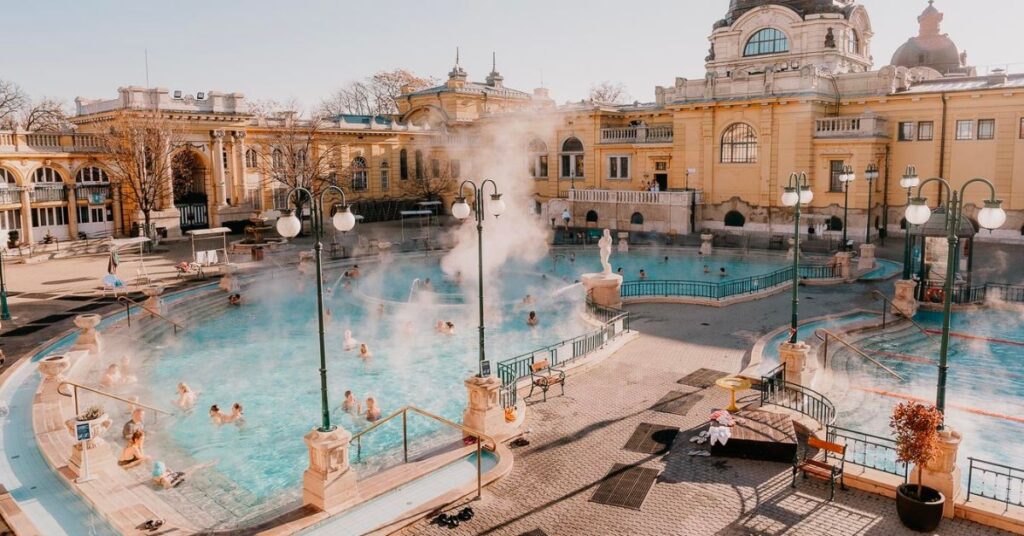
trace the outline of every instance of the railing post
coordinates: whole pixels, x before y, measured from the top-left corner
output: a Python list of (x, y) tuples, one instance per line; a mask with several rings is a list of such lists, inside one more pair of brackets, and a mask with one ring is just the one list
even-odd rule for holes
[(481, 499), (482, 493), (482, 450), (481, 448), (482, 438), (478, 436), (476, 437), (477, 447), (477, 500)]
[(403, 440), (403, 453), (404, 463), (408, 463), (408, 450), (407, 427), (407, 410), (404, 410), (402, 414)]
[(974, 457), (968, 457), (969, 463), (969, 468), (968, 481), (966, 502), (970, 502), (971, 492), (971, 488), (973, 473), (973, 469)]

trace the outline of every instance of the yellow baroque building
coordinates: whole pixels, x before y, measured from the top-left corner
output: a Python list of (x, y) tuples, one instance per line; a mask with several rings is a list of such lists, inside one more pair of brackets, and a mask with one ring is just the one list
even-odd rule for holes
[[(534, 192), (536, 212), (553, 223), (567, 210), (574, 226), (684, 234), (700, 229), (728, 229), (782, 236), (792, 232), (792, 215), (779, 205), (782, 188), (792, 172), (807, 172), (814, 192), (809, 226), (846, 227), (852, 239), (863, 240), (866, 232), (900, 233), (907, 192), (898, 184), (906, 166), (914, 166), (922, 179), (941, 175), (957, 186), (977, 176), (992, 179), (1010, 217), (1003, 228), (979, 239), (1021, 240), (1024, 229), (1024, 76), (997, 71), (980, 77), (951, 38), (941, 32), (942, 13), (930, 1), (918, 18), (919, 29), (882, 68), (874, 69), (871, 20), (866, 9), (852, 0), (732, 0), (722, 20), (713, 22), (703, 74), (655, 88), (655, 102), (627, 105), (586, 101), (556, 105), (543, 87), (530, 93), (508, 88), (495, 67), (483, 82), (472, 82), (457, 61), (443, 85), (416, 91), (403, 89), (395, 116), (333, 116), (317, 131), (314, 152), (333, 146), (329, 180), (341, 184), (374, 220), (394, 217), (396, 206), (433, 196), (450, 202), (452, 191), (435, 192), (416, 186), (437, 179), (457, 180), (474, 176), (473, 156), (494, 130), (531, 117), (544, 126), (522, 136), (519, 177)], [(122, 189), (111, 184), (102, 146), (96, 139), (119, 113), (149, 114), (179, 125), (183, 135), (177, 146), (166, 198), (153, 216), (157, 227), (173, 238), (185, 229), (244, 222), (254, 213), (286, 207), (285, 186), (269, 180), (258, 163), (259, 148), (275, 143), (281, 132), (303, 122), (289, 113), (262, 118), (250, 113), (243, 94), (212, 91), (192, 94), (160, 88), (125, 87), (111, 100), (76, 99), (75, 133), (0, 131), (0, 229), (18, 230), (21, 243), (36, 243), (49, 234), (59, 239), (130, 234), (142, 217)], [(849, 217), (844, 221), (845, 194), (839, 177), (848, 165), (858, 176), (849, 186)], [(973, 217), (987, 192), (975, 188), (966, 193), (967, 215)], [(864, 170), (877, 166), (879, 178), (869, 185)], [(924, 193), (933, 204), (946, 194), (934, 189)]]

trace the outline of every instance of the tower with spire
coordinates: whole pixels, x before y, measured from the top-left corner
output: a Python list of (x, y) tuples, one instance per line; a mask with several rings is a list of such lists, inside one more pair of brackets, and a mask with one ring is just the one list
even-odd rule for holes
[(492, 51), (492, 71), (488, 75), (485, 81), (487, 85), (496, 88), (501, 88), (503, 84), (504, 79), (496, 69), (496, 53)]
[(454, 89), (464, 87), (467, 81), (468, 76), (465, 70), (460, 66), (460, 52), (458, 46), (456, 49), (455, 63), (452, 69), (448, 74), (447, 87)]

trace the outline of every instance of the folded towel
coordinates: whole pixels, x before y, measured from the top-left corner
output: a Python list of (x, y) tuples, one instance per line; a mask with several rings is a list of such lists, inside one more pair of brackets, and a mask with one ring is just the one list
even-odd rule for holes
[(731, 431), (729, 427), (723, 426), (717, 426), (710, 429), (710, 442), (712, 446), (718, 443), (725, 445), (731, 436)]

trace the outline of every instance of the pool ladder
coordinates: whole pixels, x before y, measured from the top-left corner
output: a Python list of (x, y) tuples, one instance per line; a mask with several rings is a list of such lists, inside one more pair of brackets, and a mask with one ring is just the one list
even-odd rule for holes
[[(907, 320), (917, 328), (921, 333), (934, 342), (934, 336), (928, 331), (897, 305), (887, 296), (879, 290), (875, 289), (871, 293), (878, 298), (880, 298), (903, 316), (903, 318)], [(886, 329), (886, 316), (889, 308), (883, 306), (882, 311), (882, 328)]]
[(127, 318), (127, 323), (130, 328), (131, 324), (131, 306), (133, 305), (142, 307), (143, 310), (154, 316), (159, 318), (173, 326), (174, 333), (177, 334), (179, 329), (185, 329), (182, 325), (168, 318), (157, 312), (147, 308), (142, 304), (126, 296), (122, 296), (118, 298), (118, 302), (124, 304)]
[(855, 353), (868, 360), (898, 380), (903, 381), (903, 377), (877, 360), (869, 356), (863, 351), (834, 333), (824, 328), (820, 328), (814, 331), (815, 336), (824, 343), (823, 352), (823, 365), (827, 363), (828, 353), (828, 343), (830, 338), (835, 340)]
[[(161, 414), (168, 415), (173, 415), (173, 413), (168, 411), (135, 401), (98, 389), (67, 380), (62, 380), (57, 387), (57, 391), (60, 395), (73, 398), (75, 415), (80, 415), (78, 390), (81, 389), (124, 403), (134, 408), (142, 408), (150, 410), (157, 416)], [(69, 393), (63, 391), (64, 386), (72, 386), (73, 390)]]

